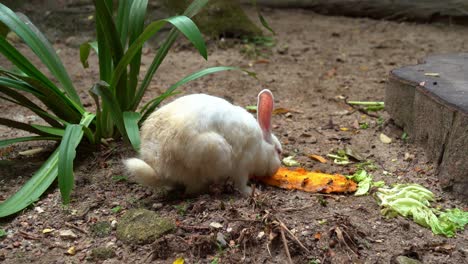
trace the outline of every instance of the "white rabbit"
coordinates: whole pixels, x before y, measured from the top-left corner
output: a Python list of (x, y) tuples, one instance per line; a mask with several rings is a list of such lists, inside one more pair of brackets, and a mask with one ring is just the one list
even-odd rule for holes
[(140, 159), (132, 158), (125, 161), (125, 165), (137, 182), (154, 187), (184, 185), (186, 193), (192, 194), (206, 191), (211, 183), (222, 182), (228, 178), (232, 179), (236, 187), (243, 195), (250, 195), (251, 189), (247, 184), (249, 176), (261, 177), (266, 176), (272, 176), (280, 166), (280, 156), (282, 149), (280, 142), (272, 133), (271, 117), (274, 106), (273, 94), (266, 89), (259, 92), (257, 107), (257, 120), (242, 107), (232, 105), (224, 99), (204, 94), (194, 94), (181, 97), (152, 113), (144, 123), (141, 129), (141, 142)]

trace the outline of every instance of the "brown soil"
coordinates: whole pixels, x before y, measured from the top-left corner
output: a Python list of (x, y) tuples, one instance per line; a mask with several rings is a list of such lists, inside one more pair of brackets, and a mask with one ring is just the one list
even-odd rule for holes
[[(188, 199), (160, 194), (128, 181), (116, 181), (115, 176), (124, 175), (121, 159), (136, 155), (120, 142), (116, 142), (96, 153), (79, 152), (76, 168), (76, 185), (70, 206), (62, 207), (59, 193), (55, 186), (30, 208), (11, 218), (1, 220), (0, 225), (8, 234), (0, 243), (0, 262), (9, 263), (77, 263), (91, 259), (91, 249), (105, 246), (113, 249), (117, 255), (104, 263), (171, 263), (178, 257), (184, 257), (187, 263), (286, 263), (287, 259), (278, 226), (278, 220), (288, 227), (307, 250), (286, 234), (287, 244), (294, 263), (347, 263), (388, 263), (398, 255), (407, 255), (427, 263), (465, 263), (468, 252), (468, 231), (460, 232), (455, 239), (432, 235), (431, 231), (403, 218), (384, 219), (373, 196), (357, 197), (350, 195), (323, 195), (259, 186), (260, 195), (254, 199), (241, 198), (235, 191), (214, 191), (210, 194)], [(278, 34), (276, 47), (267, 50), (263, 58), (253, 58), (240, 51), (248, 48), (244, 44), (220, 41), (209, 44), (209, 59), (206, 63), (182, 40), (164, 62), (145, 98), (152, 98), (186, 74), (210, 65), (233, 65), (247, 67), (258, 74), (258, 80), (237, 72), (221, 73), (192, 82), (181, 89), (185, 94), (202, 92), (227, 98), (242, 106), (255, 104), (256, 94), (261, 88), (270, 88), (276, 96), (277, 106), (295, 110), (291, 115), (274, 116), (275, 132), (283, 144), (285, 155), (294, 154), (305, 168), (331, 173), (351, 174), (357, 165), (340, 166), (332, 163), (321, 164), (308, 158), (309, 153), (323, 156), (346, 146), (354, 148), (378, 167), (373, 173), (376, 180), (383, 180), (387, 183), (419, 183), (433, 191), (438, 197), (438, 205), (448, 208), (464, 205), (440, 190), (432, 165), (421, 150), (401, 139), (402, 131), (393, 125), (388, 114), (383, 111), (372, 114), (383, 117), (383, 124), (374, 116), (366, 115), (349, 107), (340, 96), (363, 101), (383, 101), (388, 72), (394, 68), (414, 63), (431, 54), (466, 51), (468, 47), (467, 27), (432, 24), (426, 25), (318, 15), (306, 10), (265, 10), (264, 14)], [(102, 237), (93, 236), (91, 230), (95, 222), (116, 222), (128, 209), (143, 207), (176, 220), (179, 226), (175, 232), (167, 235), (152, 244), (133, 246), (117, 240), (114, 230)], [(19, 151), (44, 146), (46, 151), (54, 150), (52, 144), (35, 143), (17, 145), (1, 151), (0, 200), (4, 200), (16, 191), (40, 165), (48, 153), (29, 158), (18, 155)], [(55, 34), (49, 34), (71, 74), (85, 101), (92, 105), (87, 91), (97, 79), (96, 57), (91, 59), (91, 68), (84, 70), (79, 63), (77, 45), (80, 39), (91, 39), (92, 30), (64, 40), (70, 31), (58, 30)], [(36, 123), (35, 116), (2, 100), (0, 115)], [(213, 221), (223, 224), (221, 231), (230, 247), (222, 248), (214, 243), (217, 231), (208, 226)], [(71, 228), (78, 237), (73, 240), (62, 239), (55, 231), (46, 236), (41, 232), (46, 228), (58, 230)], [(23, 132), (0, 127), (2, 138), (15, 137)], [(143, 67), (148, 67), (155, 50), (148, 45)], [(378, 139), (381, 132), (393, 138), (392, 144), (384, 144)], [(370, 128), (362, 129), (355, 125), (360, 122), (367, 122)], [(66, 250), (75, 245), (76, 255), (67, 255)], [(405, 152), (414, 155), (415, 159), (404, 161)], [(122, 210), (114, 214), (111, 209), (121, 205)], [(336, 237), (342, 231), (346, 240)], [(90, 12), (81, 14), (86, 19)], [(27, 51), (20, 43), (21, 50)]]

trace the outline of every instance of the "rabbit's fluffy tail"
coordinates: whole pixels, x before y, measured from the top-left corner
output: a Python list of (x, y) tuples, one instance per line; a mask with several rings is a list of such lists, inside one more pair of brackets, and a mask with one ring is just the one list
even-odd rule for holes
[(154, 169), (145, 162), (143, 160), (136, 158), (131, 158), (126, 160), (125, 159), (124, 163), (127, 169), (131, 174), (135, 180), (137, 182), (144, 185), (154, 186), (158, 186), (159, 178), (156, 173)]

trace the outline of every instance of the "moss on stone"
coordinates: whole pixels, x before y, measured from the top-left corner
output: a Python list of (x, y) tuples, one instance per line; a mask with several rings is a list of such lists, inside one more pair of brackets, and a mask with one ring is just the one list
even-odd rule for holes
[(109, 235), (112, 229), (110, 223), (106, 222), (96, 222), (95, 224), (90, 227), (90, 229), (93, 235), (97, 237), (105, 237)]
[(116, 256), (116, 254), (114, 250), (110, 248), (102, 247), (99, 247), (92, 249), (91, 254), (92, 259), (97, 260), (104, 260), (112, 258)]
[(174, 229), (176, 225), (169, 219), (159, 217), (155, 212), (144, 209), (132, 209), (122, 216), (117, 226), (117, 238), (125, 242), (132, 244), (145, 244), (153, 242), (158, 238)]
[[(194, 17), (194, 21), (200, 29), (202, 33), (211, 37), (236, 37), (234, 38), (261, 36), (263, 32), (250, 20), (242, 9), (238, 1), (234, 0), (212, 0), (205, 6), (204, 10)], [(163, 0), (162, 2), (169, 11), (173, 14), (181, 14), (189, 4), (191, 0)]]

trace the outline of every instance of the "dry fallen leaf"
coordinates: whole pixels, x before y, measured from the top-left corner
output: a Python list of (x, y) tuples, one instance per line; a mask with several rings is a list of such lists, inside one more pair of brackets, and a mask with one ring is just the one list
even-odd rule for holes
[(55, 230), (53, 229), (45, 228), (47, 229), (43, 229), (42, 232), (43, 234), (47, 234), (52, 232)]
[(185, 262), (184, 258), (180, 257), (176, 259), (173, 263), (174, 264), (184, 264)]
[(314, 234), (314, 239), (316, 240), (320, 240), (321, 238), (321, 234), (322, 233), (318, 232)]
[(216, 229), (219, 229), (223, 227), (223, 225), (217, 222), (212, 222), (211, 224), (210, 222), (210, 227), (212, 227)]
[(67, 254), (72, 255), (72, 256), (76, 254), (76, 248), (73, 246), (71, 247), (67, 250)]
[(329, 174), (313, 172), (309, 172), (302, 168), (299, 168), (295, 170), (291, 170), (281, 167), (275, 175), (271, 177), (256, 177), (255, 179), (268, 185), (279, 187), (285, 189), (294, 189), (316, 193), (344, 193), (356, 191), (357, 185), (354, 181), (347, 179), (345, 176), (337, 174)]
[(316, 160), (322, 163), (327, 163), (327, 159), (324, 158), (324, 157), (317, 155), (311, 154), (313, 155), (308, 155), (309, 158)]
[(382, 133), (381, 133), (379, 137), (381, 142), (385, 144), (390, 144), (392, 141), (392, 139), (386, 135)]
[(436, 77), (440, 77), (440, 74), (438, 73), (426, 73), (423, 75), (427, 76)]
[(32, 149), (19, 152), (18, 153), (19, 155), (26, 156), (32, 156), (39, 153), (43, 151), (43, 148), (40, 147)]
[(291, 110), (286, 108), (278, 108), (274, 109), (272, 113), (275, 114), (285, 114), (291, 112)]

